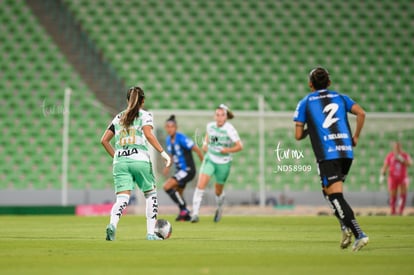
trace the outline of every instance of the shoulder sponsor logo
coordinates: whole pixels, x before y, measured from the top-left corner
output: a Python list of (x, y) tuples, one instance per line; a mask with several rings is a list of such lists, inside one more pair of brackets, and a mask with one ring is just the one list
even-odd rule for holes
[(313, 96), (309, 97), (309, 101), (312, 101), (325, 98), (334, 98), (340, 96), (337, 94), (321, 94), (323, 95)]

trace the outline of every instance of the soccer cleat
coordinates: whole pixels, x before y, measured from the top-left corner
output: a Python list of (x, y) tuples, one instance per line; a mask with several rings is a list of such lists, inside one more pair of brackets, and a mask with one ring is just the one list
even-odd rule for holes
[(179, 215), (176, 217), (176, 221), (189, 221), (191, 220), (190, 211), (186, 209), (181, 211), (180, 211)]
[(116, 229), (113, 224), (109, 224), (106, 229), (106, 240), (109, 241), (114, 241), (115, 239), (115, 235)]
[(368, 236), (363, 233), (362, 233), (360, 237), (356, 239), (352, 247), (353, 252), (354, 251), (358, 251), (368, 244), (369, 239)]
[(183, 217), (181, 221), (190, 221), (191, 219), (191, 218), (190, 214), (187, 214), (187, 215)]
[(154, 234), (147, 234), (147, 240), (152, 240), (150, 241), (155, 240), (163, 240), (163, 239)]
[(348, 248), (352, 241), (352, 231), (348, 228), (344, 228), (342, 231), (342, 239), (340, 245), (341, 248), (344, 249)]
[(214, 218), (214, 222), (219, 222), (221, 219), (223, 210), (222, 207), (218, 207), (215, 212)]
[(199, 218), (198, 215), (193, 215), (191, 218), (191, 223), (198, 223), (199, 222)]

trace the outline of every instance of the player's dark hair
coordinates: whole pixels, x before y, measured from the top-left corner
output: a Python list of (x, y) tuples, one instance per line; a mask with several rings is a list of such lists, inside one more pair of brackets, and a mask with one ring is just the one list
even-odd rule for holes
[(329, 85), (330, 81), (329, 74), (327, 70), (321, 67), (317, 67), (310, 72), (309, 76), (309, 80), (312, 84), (315, 90), (326, 89)]
[(170, 116), (166, 121), (166, 123), (173, 122), (171, 123), (177, 124), (177, 122), (175, 118), (175, 115), (174, 114), (170, 115)]
[(224, 110), (227, 116), (227, 119), (232, 119), (234, 118), (234, 114), (233, 113), (228, 106), (224, 104), (220, 104), (217, 108), (217, 109), (221, 109)]
[(128, 90), (127, 95), (128, 105), (120, 120), (120, 124), (125, 128), (128, 128), (139, 115), (139, 111), (143, 103), (145, 97), (144, 92), (140, 87), (136, 86), (132, 87)]

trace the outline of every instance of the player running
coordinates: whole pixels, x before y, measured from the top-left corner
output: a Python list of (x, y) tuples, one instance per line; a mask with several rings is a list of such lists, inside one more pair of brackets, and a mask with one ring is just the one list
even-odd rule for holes
[[(177, 122), (174, 115), (171, 115), (167, 120), (165, 124), (165, 129), (168, 134), (166, 141), (167, 150), (174, 162), (176, 169), (175, 174), (166, 181), (163, 186), (164, 190), (178, 206), (180, 211), (175, 221), (188, 221), (191, 219), (190, 212), (186, 207), (186, 203), (183, 197), (183, 192), (186, 186), (186, 184), (194, 178), (196, 173), (196, 169), (192, 153), (192, 151), (196, 152), (200, 160), (203, 161), (203, 154), (199, 147), (188, 137), (182, 133), (177, 131)], [(170, 167), (165, 167), (164, 171), (164, 175), (169, 176)]]
[(205, 189), (209, 182), (211, 177), (214, 176), (216, 181), (215, 186), (215, 191), (217, 206), (215, 213), (214, 220), (216, 222), (220, 221), (222, 213), (222, 208), (225, 196), (223, 189), (230, 172), (232, 160), (232, 153), (241, 151), (243, 147), (237, 131), (227, 120), (234, 118), (233, 114), (226, 105), (222, 104), (215, 110), (215, 121), (207, 124), (206, 135), (203, 144), (203, 151), (207, 152), (204, 158), (201, 168), (197, 186), (193, 196), (193, 212), (191, 222), (195, 223), (199, 221), (199, 210)]
[[(314, 153), (317, 159), (319, 174), (321, 181), (323, 192), (330, 203), (335, 215), (341, 223), (342, 235), (341, 248), (347, 248), (351, 242), (351, 231), (355, 237), (355, 241), (352, 247), (353, 251), (358, 251), (368, 243), (369, 239), (367, 235), (362, 231), (355, 217), (352, 209), (343, 196), (343, 184), (352, 164), (353, 156), (353, 146), (357, 145), (359, 136), (365, 120), (365, 113), (363, 109), (351, 99), (347, 96), (331, 90), (326, 89), (331, 83), (328, 71), (323, 68), (319, 67), (312, 70), (309, 75), (309, 85), (312, 92), (303, 98), (298, 104), (294, 116), (295, 126), (295, 138), (299, 140), (303, 139), (309, 134)], [(347, 116), (348, 111), (356, 116), (356, 127), (354, 135), (352, 135)]]
[[(141, 88), (135, 86), (130, 88), (127, 93), (127, 98), (128, 104), (127, 109), (118, 114), (113, 120), (101, 138), (101, 142), (107, 152), (113, 159), (113, 173), (116, 196), (116, 201), (112, 208), (110, 216), (110, 222), (106, 229), (106, 240), (111, 241), (115, 240), (115, 234), (118, 223), (123, 212), (128, 204), (131, 193), (136, 184), (143, 192), (146, 200), (147, 236), (147, 240), (163, 240), (154, 234), (154, 229), (157, 218), (158, 208), (158, 203), (156, 185), (149, 154), (147, 141), (158, 151), (165, 160), (168, 168), (171, 164), (171, 160), (168, 154), (165, 152), (152, 132), (153, 126), (153, 119), (150, 113), (142, 109), (145, 97), (144, 92)], [(115, 137), (115, 150), (110, 143), (113, 137)]]
[(393, 151), (389, 153), (386, 157), (384, 161), (383, 167), (381, 169), (380, 179), (380, 183), (382, 183), (388, 170), (389, 172), (388, 176), (388, 180), (389, 202), (391, 211), (391, 215), (397, 215), (396, 209), (397, 195), (398, 191), (400, 195), (400, 203), (398, 213), (400, 215), (402, 215), (406, 204), (407, 192), (409, 181), (407, 169), (412, 163), (410, 155), (402, 150), (401, 143), (397, 141), (393, 145)]

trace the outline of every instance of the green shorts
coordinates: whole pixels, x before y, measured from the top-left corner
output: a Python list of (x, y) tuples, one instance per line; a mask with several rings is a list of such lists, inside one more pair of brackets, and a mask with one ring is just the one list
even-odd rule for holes
[(200, 173), (215, 177), (216, 183), (221, 184), (225, 184), (230, 173), (231, 163), (232, 162), (230, 162), (223, 164), (218, 164), (213, 162), (206, 156), (203, 161), (200, 169)]
[(150, 162), (142, 161), (121, 161), (123, 162), (118, 162), (113, 165), (113, 175), (114, 179), (115, 191), (117, 193), (122, 191), (133, 190), (135, 186), (135, 184), (144, 192), (150, 191), (156, 187), (155, 179), (152, 168), (152, 164)]

